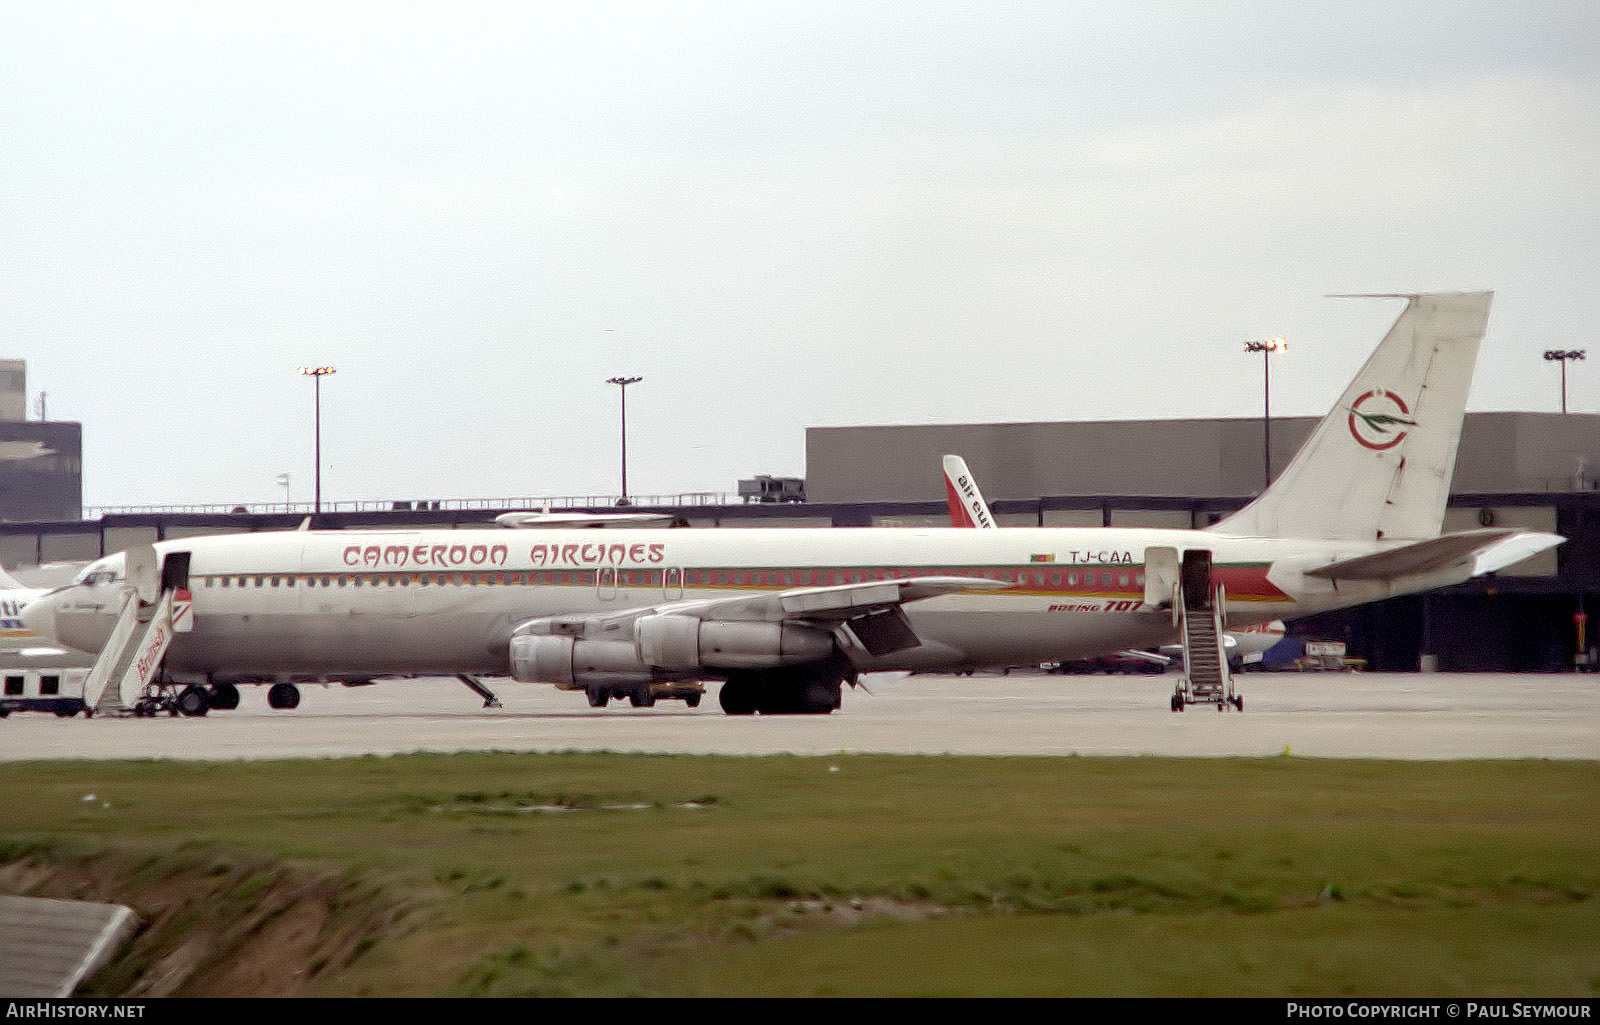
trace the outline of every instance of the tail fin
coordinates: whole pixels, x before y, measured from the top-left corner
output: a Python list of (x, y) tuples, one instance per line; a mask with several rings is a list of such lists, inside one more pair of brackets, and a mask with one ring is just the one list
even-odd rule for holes
[(1436, 536), (1441, 527), (1478, 348), (1486, 327), (1492, 292), (1384, 296), (1409, 300), (1405, 309), (1339, 400), (1281, 475), (1249, 505), (1211, 527), (1214, 532), (1231, 535), (1299, 537), (1344, 540), (1418, 539)]
[(25, 589), (25, 585), (13, 577), (0, 566), (0, 590), (10, 590)]
[(946, 454), (943, 459), (948, 504), (952, 527), (967, 527), (992, 528), (996, 526), (989, 509), (983, 498), (964, 461), (960, 456)]

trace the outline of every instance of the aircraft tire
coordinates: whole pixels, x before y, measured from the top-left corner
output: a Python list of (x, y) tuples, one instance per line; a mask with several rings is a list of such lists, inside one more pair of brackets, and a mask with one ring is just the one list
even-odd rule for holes
[(764, 714), (828, 714), (840, 706), (842, 680), (813, 672), (779, 671), (764, 673), (757, 709)]
[(655, 703), (655, 695), (649, 684), (642, 684), (635, 687), (629, 694), (629, 700), (633, 707), (653, 707)]
[(210, 707), (219, 710), (232, 710), (237, 709), (240, 699), (239, 691), (233, 684), (225, 683), (211, 685), (209, 696)]
[(757, 710), (757, 703), (760, 697), (759, 678), (749, 673), (733, 673), (722, 685), (719, 692), (719, 702), (724, 712), (729, 715), (753, 715)]
[(591, 707), (600, 708), (606, 707), (611, 697), (610, 691), (602, 686), (591, 686), (586, 688), (586, 696)]
[(204, 716), (209, 710), (211, 706), (210, 698), (207, 689), (199, 686), (191, 685), (181, 692), (175, 702), (175, 710), (185, 716), (191, 717)]
[(812, 680), (805, 687), (802, 695), (800, 710), (802, 714), (829, 714), (840, 707), (842, 702), (842, 680)]
[(278, 683), (269, 688), (268, 701), (269, 706), (275, 709), (287, 710), (296, 708), (300, 700), (300, 694), (297, 687), (290, 683)]
[(801, 711), (804, 684), (791, 674), (778, 671), (768, 671), (758, 675), (759, 688), (755, 709), (763, 715), (795, 714)]

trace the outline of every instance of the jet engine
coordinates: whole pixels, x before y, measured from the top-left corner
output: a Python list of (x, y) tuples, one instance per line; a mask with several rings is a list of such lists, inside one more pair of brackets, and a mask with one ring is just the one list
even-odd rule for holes
[(587, 639), (566, 633), (543, 632), (550, 624), (538, 621), (527, 623), (510, 640), (511, 676), (520, 682), (546, 682), (568, 690), (595, 686), (619, 688), (692, 676), (708, 668), (721, 670), (766, 669), (827, 659), (833, 654), (833, 638), (824, 630), (790, 623), (705, 621), (685, 615), (659, 614), (639, 618), (634, 624), (633, 639)]
[(635, 645), (642, 661), (648, 665), (681, 670), (707, 666), (722, 669), (761, 669), (825, 659), (834, 651), (831, 634), (813, 627), (781, 622), (742, 622), (707, 620), (677, 614), (659, 614), (639, 618), (635, 624)]
[(649, 683), (661, 677), (639, 659), (635, 645), (630, 641), (576, 639), (566, 635), (519, 635), (512, 638), (510, 644), (511, 676), (521, 682), (541, 682), (555, 685), (563, 689), (580, 689), (595, 685), (629, 687), (636, 684)]

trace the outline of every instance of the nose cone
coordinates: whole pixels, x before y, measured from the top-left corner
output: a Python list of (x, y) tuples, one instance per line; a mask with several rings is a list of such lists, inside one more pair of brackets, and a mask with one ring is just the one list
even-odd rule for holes
[(49, 593), (41, 596), (25, 605), (20, 612), (20, 618), (27, 629), (43, 638), (58, 642), (56, 618), (56, 607), (59, 597), (58, 593)]

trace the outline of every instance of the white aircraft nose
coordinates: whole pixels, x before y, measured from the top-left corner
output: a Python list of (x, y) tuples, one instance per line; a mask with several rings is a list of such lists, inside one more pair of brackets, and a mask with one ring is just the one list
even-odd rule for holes
[(56, 603), (59, 595), (51, 593), (41, 596), (25, 605), (20, 612), (20, 617), (25, 627), (39, 636), (53, 640), (58, 640), (56, 633)]

